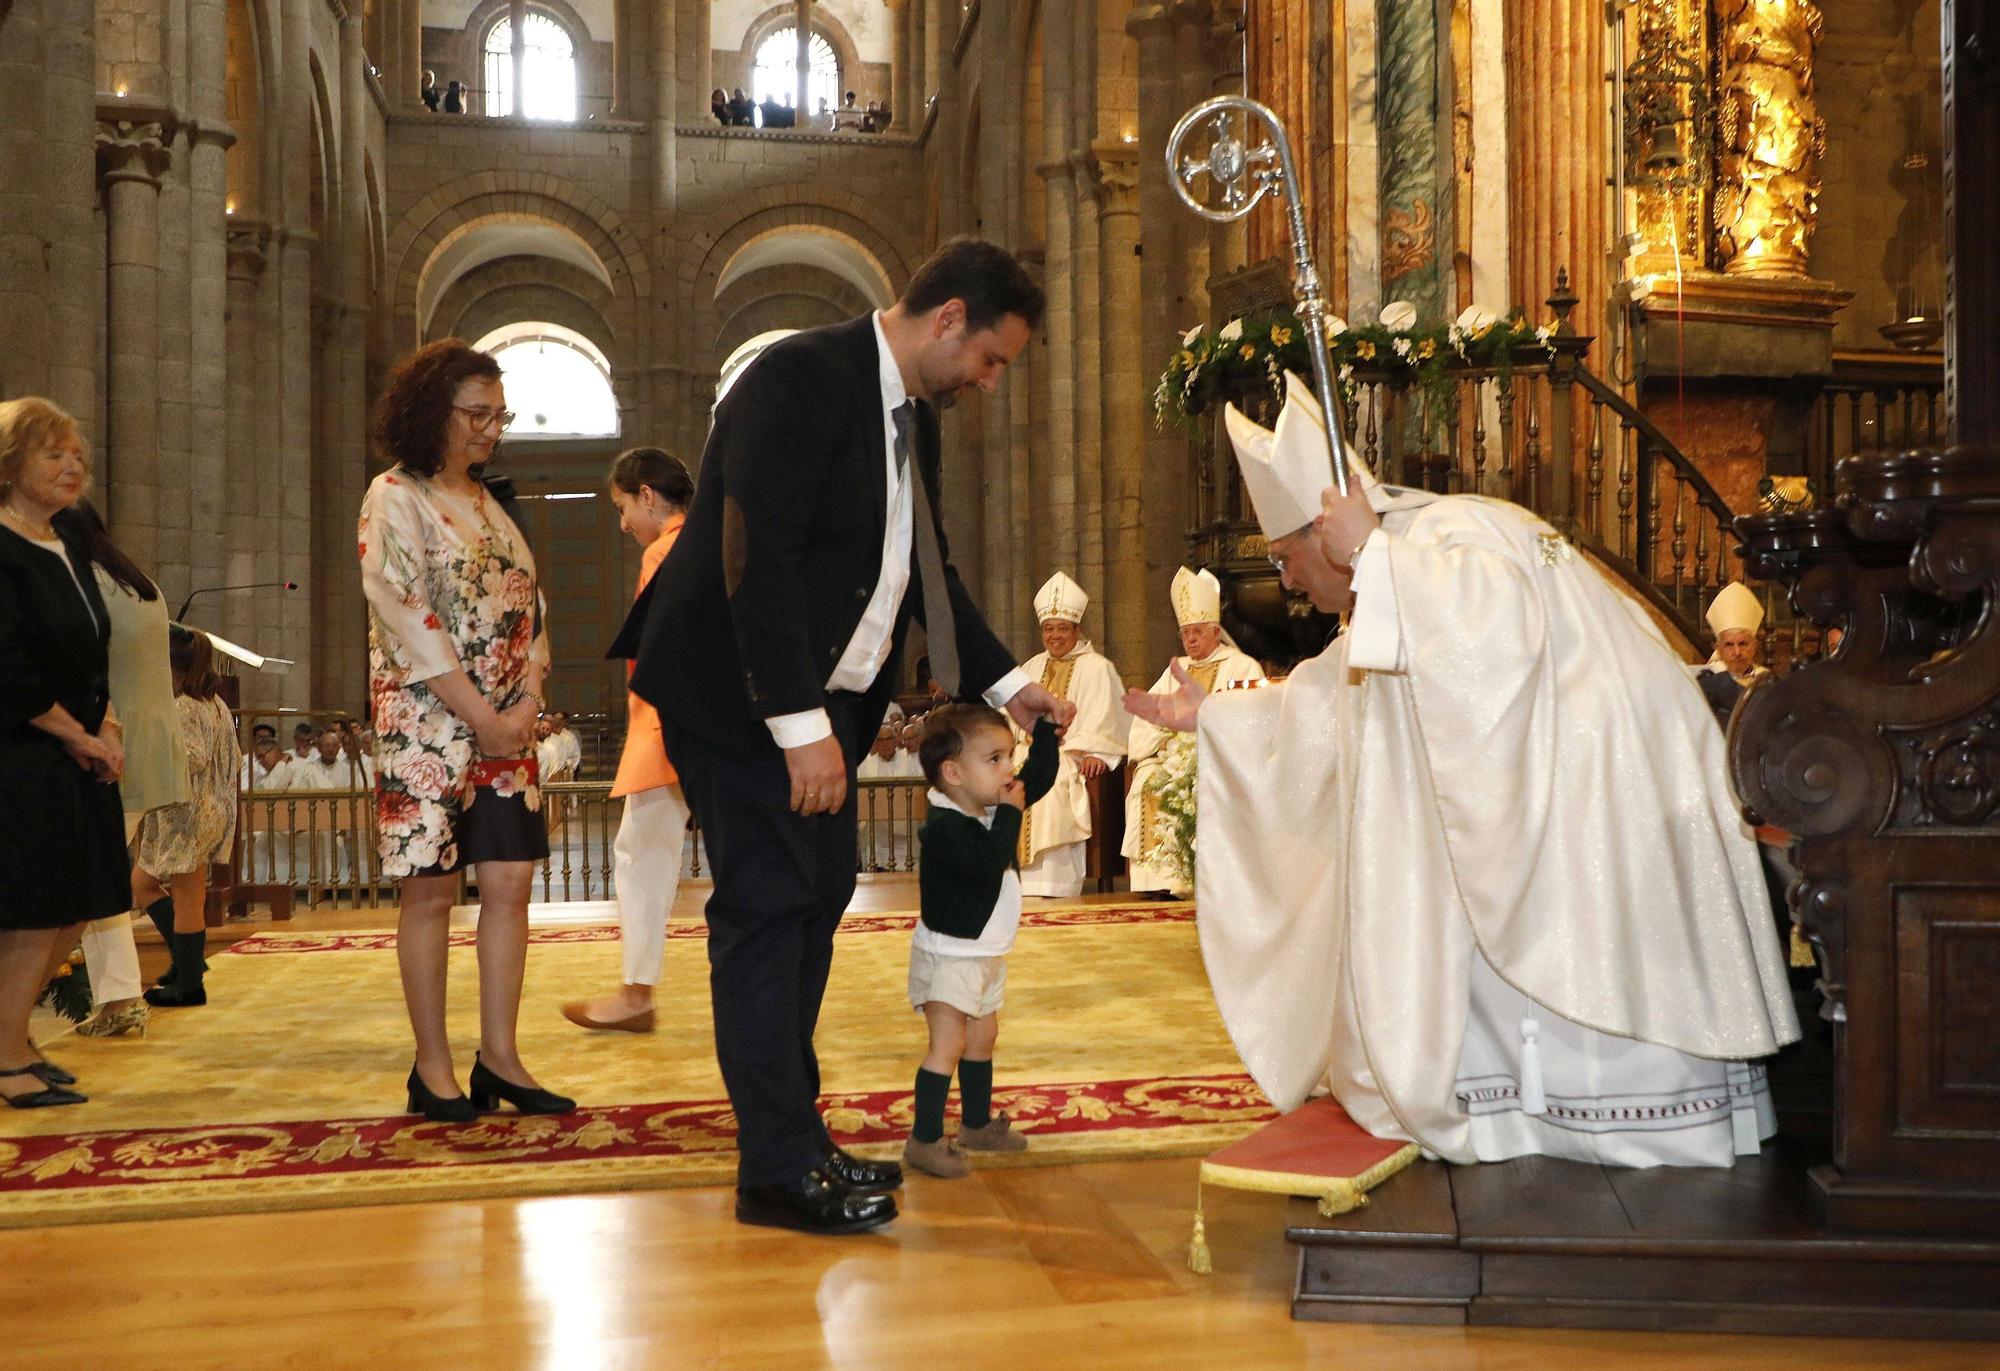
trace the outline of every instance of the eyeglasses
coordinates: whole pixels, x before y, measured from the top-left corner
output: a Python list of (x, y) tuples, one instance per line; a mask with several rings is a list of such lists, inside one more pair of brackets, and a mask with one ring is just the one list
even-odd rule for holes
[(1272, 566), (1277, 570), (1281, 577), (1286, 573), (1287, 559), (1275, 554), (1267, 554), (1268, 559)]
[(453, 405), (453, 409), (465, 415), (475, 429), (485, 429), (497, 422), (499, 428), (502, 432), (511, 427), (517, 416), (513, 411), (495, 411), (484, 408)]

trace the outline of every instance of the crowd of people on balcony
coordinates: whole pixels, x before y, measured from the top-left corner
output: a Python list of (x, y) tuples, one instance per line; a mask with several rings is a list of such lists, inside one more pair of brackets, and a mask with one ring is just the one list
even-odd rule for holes
[(768, 95), (761, 100), (754, 100), (739, 86), (727, 92), (721, 86), (711, 90), (711, 115), (719, 126), (776, 130), (879, 133), (888, 128), (892, 114), (885, 102), (872, 99), (861, 105), (854, 90), (846, 91), (841, 105), (835, 109), (825, 97), (818, 100), (816, 109), (802, 118), (791, 93)]

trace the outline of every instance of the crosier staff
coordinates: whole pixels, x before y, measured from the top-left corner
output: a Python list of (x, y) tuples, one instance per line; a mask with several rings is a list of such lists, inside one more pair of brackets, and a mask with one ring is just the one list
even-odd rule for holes
[[(1168, 137), (1166, 155), (1169, 179), (1179, 197), (1194, 212), (1210, 222), (1225, 223), (1244, 218), (1267, 194), (1278, 193), (1285, 201), (1288, 238), (1293, 255), (1295, 305), (1307, 332), (1316, 396), (1327, 423), (1329, 459), (1334, 481), (1343, 497), (1348, 495), (1348, 450), (1335, 405), (1332, 371), (1327, 351), (1325, 298), (1310, 244), (1291, 146), (1283, 122), (1270, 108), (1245, 96), (1225, 95), (1206, 100), (1183, 115)], [(1206, 158), (1180, 161), (1180, 148), (1196, 128), (1206, 121), (1212, 126), (1212, 141)], [(1268, 140), (1251, 147), (1246, 145), (1253, 119), (1268, 130)], [(1206, 200), (1193, 193), (1197, 181), (1205, 176), (1211, 186)], [(1243, 115), (1241, 135), (1231, 113)]]

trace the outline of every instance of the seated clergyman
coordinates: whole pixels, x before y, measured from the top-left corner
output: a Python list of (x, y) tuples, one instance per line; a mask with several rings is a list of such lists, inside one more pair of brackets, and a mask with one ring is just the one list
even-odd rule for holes
[(1752, 837), (1726, 787), (1720, 735), (1680, 662), (1638, 606), (1538, 517), (1509, 503), (1380, 487), (1356, 468), (1348, 497), (1333, 490), (1323, 418), (1295, 377), (1275, 433), (1230, 410), (1228, 429), (1283, 581), (1347, 620), (1347, 632), (1278, 688), (1205, 695), (1182, 671), (1175, 696), (1128, 694), (1127, 708), (1161, 726), (1198, 727), (1198, 924), (1206, 968), (1232, 1038), (1257, 1081), (1281, 1110), (1328, 1088), (1361, 1127), (1462, 1163), (1539, 1153), (1610, 1165), (1727, 1165), (1775, 1129), (1760, 1059), (1799, 1035)]
[[(1221, 586), (1212, 573), (1183, 567), (1175, 573), (1170, 590), (1184, 654), (1172, 659), (1151, 688), (1153, 695), (1171, 694), (1177, 687), (1175, 666), (1185, 669), (1205, 691), (1243, 681), (1264, 679), (1262, 666), (1239, 647), (1221, 625)], [(1163, 750), (1176, 732), (1135, 718), (1129, 731), (1127, 754), (1133, 772), (1126, 796), (1126, 818), (1122, 852), (1129, 862), (1130, 888), (1135, 893), (1167, 892), (1178, 896), (1189, 894), (1189, 883), (1159, 849), (1157, 796), (1149, 792), (1149, 782), (1162, 769)]]
[[(1022, 671), (1058, 697), (1076, 704), (1076, 716), (1063, 737), (1060, 767), (1053, 788), (1029, 810), (1022, 826), (1019, 855), (1021, 890), (1025, 896), (1069, 898), (1080, 894), (1086, 870), (1086, 845), (1093, 832), (1088, 783), (1117, 766), (1124, 757), (1129, 720), (1119, 702), (1124, 687), (1115, 667), (1081, 634), (1080, 624), (1089, 604), (1088, 594), (1064, 573), (1057, 572), (1037, 592), (1034, 602), (1045, 650), (1023, 664)], [(1021, 734), (1016, 765), (1026, 764), (1028, 738)]]

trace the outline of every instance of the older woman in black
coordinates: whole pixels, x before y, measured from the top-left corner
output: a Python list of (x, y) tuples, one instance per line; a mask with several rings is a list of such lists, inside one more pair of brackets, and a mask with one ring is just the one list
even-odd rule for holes
[(68, 951), (79, 924), (130, 908), (131, 894), (117, 781), (124, 757), (107, 691), (109, 621), (82, 542), (49, 522), (82, 494), (89, 473), (77, 425), (46, 400), (28, 398), (0, 403), (0, 1092), (14, 1108), (83, 1103), (72, 1076), (41, 1058), (27, 1038), (28, 1017), (57, 956)]

